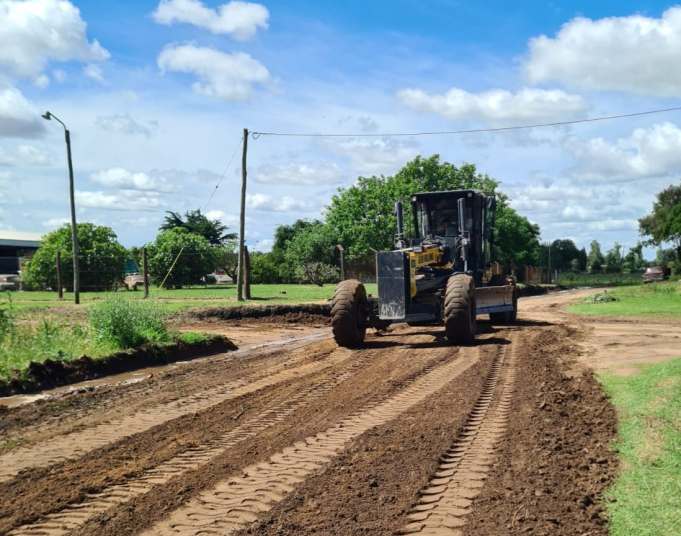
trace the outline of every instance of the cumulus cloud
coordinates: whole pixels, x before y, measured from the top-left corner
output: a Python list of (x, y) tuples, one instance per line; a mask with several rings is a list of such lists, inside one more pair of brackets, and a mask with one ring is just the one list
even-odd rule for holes
[(306, 201), (289, 196), (282, 196), (274, 197), (266, 194), (258, 193), (254, 194), (247, 194), (246, 203), (249, 208), (256, 210), (268, 212), (287, 212), (298, 211), (309, 212), (314, 208)]
[(341, 171), (337, 164), (333, 163), (288, 163), (279, 165), (270, 164), (261, 166), (254, 171), (254, 180), (259, 183), (268, 184), (309, 185), (321, 185), (338, 184), (342, 176)]
[(10, 137), (33, 138), (43, 134), (45, 128), (39, 114), (18, 89), (10, 87), (0, 88), (0, 137)]
[(86, 23), (82, 20), (78, 8), (66, 0), (0, 0), (0, 44), (0, 67), (17, 77), (38, 79), (49, 61), (73, 61), (94, 62), (103, 61), (109, 58), (109, 54), (96, 40), (88, 41), (86, 33)]
[(228, 226), (233, 226), (238, 223), (239, 219), (236, 215), (232, 214), (228, 214), (221, 210), (210, 210), (205, 213), (206, 217), (211, 220), (220, 220), (224, 224)]
[(579, 17), (567, 22), (554, 38), (544, 35), (531, 39), (529, 45), (529, 55), (525, 67), (528, 78), (531, 82), (559, 81), (568, 85), (599, 90), (618, 90), (647, 95), (666, 96), (681, 96), (681, 71), (678, 67), (681, 54), (681, 7), (672, 7), (663, 13), (659, 19), (637, 15), (604, 18), (595, 20)]
[(83, 74), (87, 77), (100, 83), (104, 83), (105, 81), (103, 73), (101, 67), (95, 64), (87, 64), (83, 69)]
[(271, 77), (266, 67), (246, 53), (224, 53), (211, 48), (194, 46), (190, 44), (180, 45), (173, 44), (165, 47), (158, 57), (158, 66), (163, 72), (168, 71), (188, 73), (196, 76), (199, 80), (192, 85), (194, 91), (200, 94), (230, 100), (244, 100), (251, 96), (254, 84), (261, 84), (267, 82)]
[(140, 192), (129, 190), (123, 190), (118, 192), (88, 191), (76, 191), (76, 202), (79, 207), (114, 210), (121, 211), (137, 211), (152, 210), (161, 208), (165, 205), (158, 194), (154, 192)]
[(620, 180), (624, 181), (648, 177), (665, 176), (677, 173), (681, 166), (681, 129), (668, 121), (650, 127), (635, 129), (630, 136), (611, 141), (598, 137), (583, 141), (571, 139), (566, 146), (578, 162), (573, 172), (576, 176), (586, 179)]
[(231, 1), (214, 9), (208, 8), (200, 0), (162, 0), (152, 15), (155, 21), (161, 24), (170, 25), (174, 23), (186, 23), (206, 29), (215, 34), (227, 34), (237, 40), (243, 41), (252, 38), (259, 28), (267, 29), (268, 25), (269, 13), (266, 7), (260, 4), (240, 1)]
[(70, 219), (62, 217), (57, 217), (51, 218), (42, 222), (43, 226), (51, 229), (58, 228), (66, 224), (70, 223)]
[(131, 190), (162, 192), (169, 192), (174, 190), (164, 176), (154, 176), (140, 172), (132, 172), (123, 168), (111, 168), (99, 171), (91, 175), (91, 180), (96, 183), (112, 188), (117, 188)]
[(128, 114), (117, 114), (108, 116), (100, 116), (96, 118), (95, 123), (102, 130), (122, 133), (132, 135), (141, 135), (146, 137), (150, 137), (159, 125), (156, 121), (150, 121), (146, 123), (137, 120)]
[(0, 166), (42, 166), (50, 164), (50, 156), (40, 149), (30, 145), (19, 145), (8, 151), (0, 147)]
[(421, 151), (419, 146), (413, 139), (382, 137), (380, 138), (350, 138), (338, 140), (329, 139), (325, 142), (330, 150), (349, 159), (353, 167), (355, 173), (360, 175), (387, 174), (394, 172), (407, 162), (416, 156)]
[(469, 119), (478, 119), (495, 124), (506, 122), (532, 122), (571, 119), (583, 115), (587, 107), (581, 96), (571, 94), (555, 89), (551, 90), (524, 88), (515, 93), (501, 89), (495, 89), (478, 93), (472, 93), (459, 88), (453, 88), (443, 94), (430, 94), (420, 89), (405, 89), (398, 92), (398, 98), (405, 104), (415, 110), (435, 113), (454, 120)]

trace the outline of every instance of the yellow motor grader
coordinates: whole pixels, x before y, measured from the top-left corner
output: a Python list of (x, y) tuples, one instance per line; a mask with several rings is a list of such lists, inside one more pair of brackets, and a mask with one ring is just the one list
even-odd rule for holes
[(405, 239), (402, 203), (396, 203), (397, 230), (394, 250), (376, 252), (376, 266), (378, 298), (368, 298), (364, 285), (358, 280), (344, 280), (338, 284), (332, 300), (331, 318), (334, 339), (342, 347), (360, 347), (363, 343), (367, 327), (385, 329), (390, 323), (405, 322), (411, 325), (444, 325), (447, 339), (455, 344), (471, 344), (475, 339), (477, 315), (488, 314), (494, 323), (509, 323), (515, 321), (517, 313), (517, 292), (514, 279), (490, 272), (496, 199), (474, 190), (457, 190), (414, 194), (411, 201), (415, 237)]

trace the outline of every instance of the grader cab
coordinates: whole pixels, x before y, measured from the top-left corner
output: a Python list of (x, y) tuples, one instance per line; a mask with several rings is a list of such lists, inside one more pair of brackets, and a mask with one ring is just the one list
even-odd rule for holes
[(405, 322), (411, 325), (444, 325), (446, 336), (453, 344), (470, 344), (476, 336), (476, 315), (489, 314), (493, 323), (513, 322), (517, 314), (517, 294), (514, 280), (490, 272), (496, 199), (473, 190), (416, 193), (412, 198), (412, 238), (406, 239), (401, 202), (396, 204), (397, 230), (394, 250), (377, 252), (376, 259), (378, 298), (368, 298), (363, 283), (356, 280), (346, 280), (339, 283), (332, 300), (332, 328), (336, 342), (343, 347), (357, 347), (362, 345), (368, 326), (384, 330), (390, 323)]

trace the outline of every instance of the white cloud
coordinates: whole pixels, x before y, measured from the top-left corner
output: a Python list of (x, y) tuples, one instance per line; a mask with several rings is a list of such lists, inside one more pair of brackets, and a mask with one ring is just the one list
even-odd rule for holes
[(58, 228), (66, 224), (70, 223), (70, 219), (61, 217), (55, 217), (42, 222), (42, 226), (49, 228)]
[(0, 137), (15, 137), (32, 138), (41, 135), (45, 129), (43, 122), (38, 113), (33, 107), (25, 98), (19, 90), (11, 87), (4, 88), (0, 88)]
[(681, 129), (669, 122), (656, 124), (649, 128), (638, 128), (629, 136), (612, 142), (600, 137), (584, 141), (571, 139), (566, 146), (578, 162), (574, 170), (575, 175), (584, 179), (631, 180), (648, 177), (665, 176), (678, 173), (681, 168)]
[(100, 191), (76, 191), (76, 205), (80, 208), (89, 208), (104, 209), (126, 211), (140, 211), (158, 209), (164, 206), (164, 204), (156, 192), (140, 192), (128, 190), (123, 190), (115, 193), (108, 193)]
[(308, 212), (314, 208), (307, 202), (287, 195), (275, 197), (266, 194), (258, 193), (253, 194), (247, 194), (246, 203), (249, 208), (256, 210), (268, 212), (290, 212), (297, 211)]
[(587, 107), (581, 96), (570, 94), (560, 90), (551, 90), (524, 88), (515, 93), (501, 89), (495, 89), (478, 93), (471, 93), (459, 88), (453, 88), (443, 94), (431, 94), (419, 89), (405, 89), (398, 92), (399, 99), (408, 106), (419, 111), (436, 113), (450, 119), (458, 120), (465, 119), (477, 119), (496, 124), (507, 122), (538, 122), (571, 119), (582, 115)]
[(228, 214), (221, 210), (210, 210), (205, 213), (206, 217), (211, 220), (218, 220), (229, 227), (232, 227), (238, 223), (239, 219), (236, 215), (232, 214)]
[(219, 6), (215, 9), (208, 8), (200, 0), (162, 0), (152, 15), (155, 21), (161, 24), (171, 25), (176, 22), (190, 24), (206, 29), (215, 34), (229, 34), (235, 39), (243, 41), (252, 38), (256, 33), (258, 28), (267, 29), (269, 13), (266, 7), (260, 4), (240, 1), (233, 1)]
[(123, 168), (109, 168), (111, 169), (102, 170), (91, 175), (91, 180), (96, 183), (109, 187), (131, 190), (160, 192), (168, 192), (174, 190), (168, 182), (163, 176), (152, 176), (148, 174), (140, 172), (132, 172)]
[(230, 100), (242, 100), (250, 97), (254, 84), (261, 84), (269, 81), (270, 75), (266, 67), (246, 53), (224, 53), (214, 49), (186, 44), (184, 45), (168, 45), (163, 49), (158, 58), (158, 66), (163, 71), (170, 71), (194, 74), (199, 80), (192, 85), (194, 91), (200, 94)]
[(274, 240), (272, 239), (262, 239), (257, 242), (253, 248), (254, 251), (267, 252), (271, 251), (272, 248), (274, 244)]
[(44, 74), (42, 74), (40, 75), (34, 79), (34, 85), (39, 88), (43, 89), (49, 86), (50, 82), (50, 77)]
[(254, 180), (259, 183), (270, 184), (305, 185), (303, 186), (338, 184), (342, 176), (341, 171), (337, 164), (331, 162), (326, 163), (289, 163), (278, 165), (271, 164), (260, 166), (254, 173)]
[(83, 69), (83, 74), (87, 77), (100, 83), (104, 83), (105, 81), (101, 67), (95, 64), (87, 64)]
[(349, 138), (340, 140), (330, 139), (326, 141), (328, 148), (341, 155), (347, 157), (350, 161), (356, 174), (367, 176), (375, 174), (391, 174), (417, 155), (420, 151), (420, 146), (412, 139), (382, 137), (380, 138)]
[(81, 18), (78, 8), (66, 0), (0, 0), (0, 44), (0, 67), (17, 77), (34, 78), (39, 77), (49, 61), (72, 61), (95, 62), (107, 60), (110, 54), (95, 40), (89, 43), (86, 33), (86, 24)]
[(95, 121), (96, 125), (103, 130), (119, 132), (125, 134), (135, 135), (137, 134), (150, 137), (159, 124), (155, 121), (150, 121), (146, 124), (137, 120), (128, 114), (118, 114), (114, 115), (97, 117)]
[(42, 166), (50, 164), (50, 159), (49, 155), (40, 149), (30, 145), (19, 145), (8, 151), (0, 147), (0, 165), (13, 166)]
[(681, 70), (678, 65), (681, 54), (681, 7), (672, 7), (663, 13), (660, 19), (636, 15), (621, 17), (611, 17), (595, 20), (579, 17), (565, 23), (554, 39), (544, 35), (531, 39), (529, 45), (529, 57), (525, 66), (528, 79), (534, 83), (559, 80), (567, 85), (599, 90), (619, 90), (648, 95), (667, 96), (681, 96)]

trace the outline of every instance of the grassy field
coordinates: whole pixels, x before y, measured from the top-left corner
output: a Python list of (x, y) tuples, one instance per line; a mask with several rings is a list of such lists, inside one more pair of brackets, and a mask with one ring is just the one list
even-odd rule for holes
[[(193, 308), (237, 306), (241, 304), (236, 300), (236, 285), (215, 285), (206, 287), (194, 287), (172, 290), (151, 288), (149, 301), (157, 302), (169, 313)], [(248, 304), (274, 304), (310, 302), (327, 300), (332, 296), (335, 286), (331, 284), (320, 287), (315, 285), (281, 284), (263, 284), (261, 285), (252, 285), (252, 299)], [(75, 309), (72, 294), (66, 293), (63, 301), (59, 301), (56, 293), (39, 291), (6, 293), (18, 311), (29, 311), (41, 309), (60, 308)], [(104, 299), (112, 293), (98, 292), (82, 292), (81, 301), (85, 306)], [(132, 299), (143, 299), (143, 291), (121, 291), (114, 294), (122, 294)], [(367, 292), (375, 292), (375, 284), (367, 284)]]
[(612, 289), (606, 292), (617, 301), (593, 303), (590, 298), (569, 307), (569, 311), (580, 314), (589, 315), (616, 316), (639, 316), (646, 315), (669, 316), (681, 316), (681, 282), (664, 282)]
[(619, 438), (617, 446), (623, 463), (622, 472), (610, 492), (611, 501), (609, 505), (611, 532), (612, 536), (655, 536), (679, 534), (681, 530), (681, 415), (681, 358), (669, 362), (647, 366), (638, 374), (632, 377), (605, 376), (601, 379), (619, 413)]

